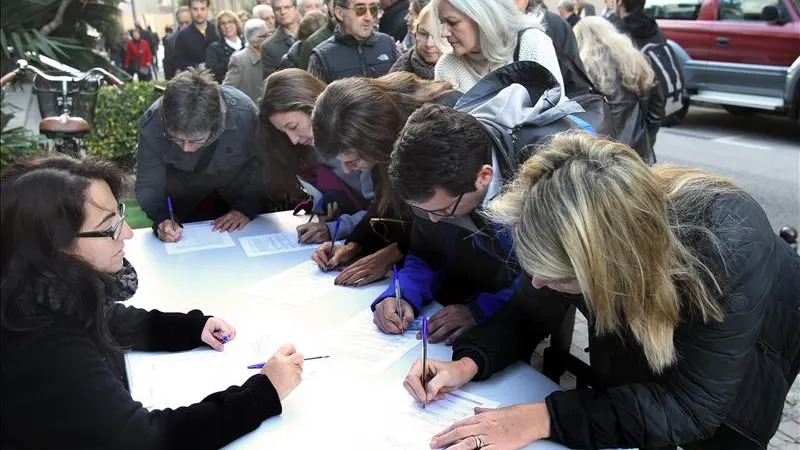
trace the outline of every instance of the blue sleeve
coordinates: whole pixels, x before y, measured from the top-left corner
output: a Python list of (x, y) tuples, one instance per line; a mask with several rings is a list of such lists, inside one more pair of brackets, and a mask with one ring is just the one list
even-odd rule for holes
[[(351, 234), (357, 225), (367, 213), (365, 209), (352, 214), (344, 214), (340, 215), (340, 224), (339, 231), (336, 237), (337, 240), (347, 239)], [(333, 237), (336, 226), (336, 221), (326, 222), (331, 238)]]
[(493, 293), (482, 293), (466, 304), (478, 324), (480, 324), (500, 310), (509, 300), (519, 285), (521, 277), (517, 277), (509, 287)]
[[(413, 307), (415, 316), (419, 314), (423, 306), (428, 304), (433, 301), (436, 292), (438, 292), (442, 276), (441, 272), (433, 270), (425, 261), (411, 253), (405, 257), (404, 267), (398, 271), (398, 275), (403, 299), (409, 302)], [(371, 306), (373, 312), (377, 304), (386, 298), (395, 296), (394, 289), (394, 282), (392, 282), (385, 292), (376, 299)]]

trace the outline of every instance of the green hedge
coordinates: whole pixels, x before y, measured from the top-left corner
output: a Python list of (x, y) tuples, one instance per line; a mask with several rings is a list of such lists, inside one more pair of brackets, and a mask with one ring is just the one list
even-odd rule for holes
[(154, 91), (154, 85), (165, 85), (164, 81), (159, 82), (134, 82), (126, 83), (120, 91), (113, 87), (103, 87), (100, 91), (91, 132), (84, 139), (83, 144), (88, 154), (117, 163), (125, 170), (132, 171), (135, 163), (137, 136), (137, 121), (158, 96)]

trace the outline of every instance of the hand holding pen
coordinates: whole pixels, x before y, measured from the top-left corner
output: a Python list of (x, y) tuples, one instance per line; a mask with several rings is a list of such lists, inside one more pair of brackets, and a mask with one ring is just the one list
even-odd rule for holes
[(158, 224), (156, 231), (156, 233), (159, 239), (164, 242), (176, 242), (180, 240), (183, 228), (177, 222), (174, 212), (171, 197), (167, 196), (167, 206), (169, 215), (169, 219), (165, 220)]
[(218, 351), (224, 351), (224, 345), (234, 339), (236, 335), (236, 329), (223, 320), (215, 317), (211, 317), (206, 322), (201, 334), (201, 340), (214, 349)]
[(302, 354), (296, 351), (293, 345), (289, 344), (284, 344), (264, 365), (260, 372), (267, 377), (275, 389), (278, 395), (281, 400), (285, 399), (289, 394), (301, 381), (304, 358)]
[(402, 303), (402, 298), (400, 286), (400, 282), (398, 274), (397, 266), (393, 265), (394, 290), (396, 302), (396, 311), (399, 319), (400, 327), (400, 335), (405, 331), (404, 317), (404, 313)]

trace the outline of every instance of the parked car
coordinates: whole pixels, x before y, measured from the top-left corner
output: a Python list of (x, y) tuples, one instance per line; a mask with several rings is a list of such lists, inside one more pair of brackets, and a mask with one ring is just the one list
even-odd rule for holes
[(732, 113), (742, 114), (760, 110), (783, 114), (800, 123), (800, 0), (646, 0), (645, 12), (656, 20), (675, 50), (684, 68), (685, 78), (686, 101), (682, 115), (687, 111), (689, 102), (701, 102), (721, 105)]

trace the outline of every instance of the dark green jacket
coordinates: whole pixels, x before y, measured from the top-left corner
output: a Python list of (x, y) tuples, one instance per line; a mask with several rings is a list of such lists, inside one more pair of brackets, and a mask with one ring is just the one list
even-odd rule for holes
[(312, 50), (318, 45), (332, 36), (336, 27), (336, 21), (329, 17), (326, 25), (319, 29), (301, 44), (299, 63), (298, 68), (305, 70), (307, 70)]

